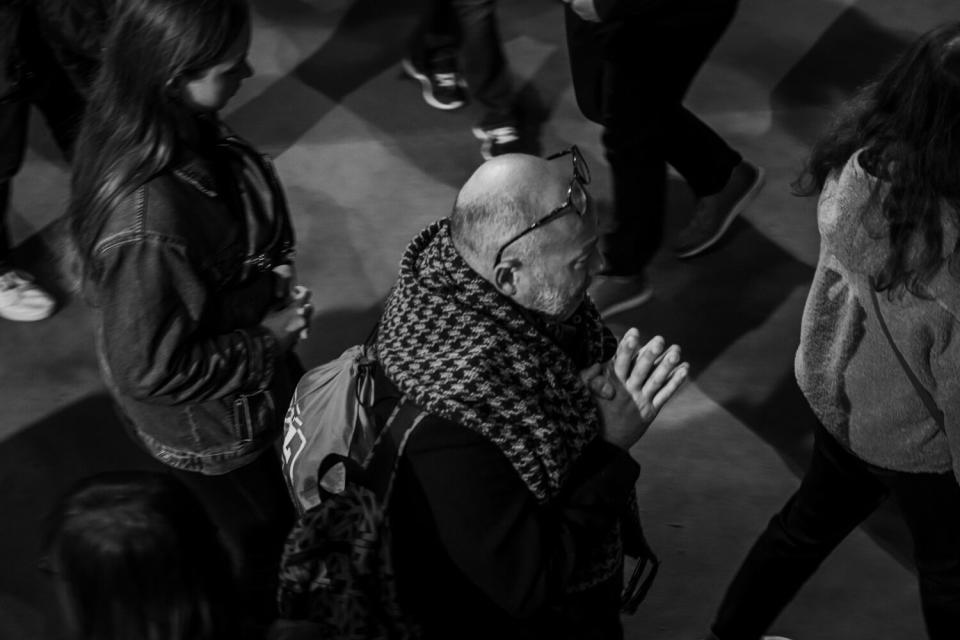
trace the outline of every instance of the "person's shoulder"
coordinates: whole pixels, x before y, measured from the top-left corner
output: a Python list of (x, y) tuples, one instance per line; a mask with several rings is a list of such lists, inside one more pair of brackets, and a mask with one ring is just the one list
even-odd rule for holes
[(817, 213), (819, 229), (823, 238), (845, 238), (851, 235), (857, 235), (863, 225), (871, 226), (871, 235), (882, 235), (883, 228), (873, 228), (879, 222), (876, 218), (877, 208), (869, 206), (876, 202), (875, 190), (878, 185), (877, 179), (865, 169), (861, 162), (862, 150), (859, 150), (850, 156), (842, 168), (832, 173), (826, 180), (818, 201)]
[(172, 168), (156, 174), (143, 183), (129, 189), (116, 203), (107, 217), (95, 249), (95, 253), (102, 253), (127, 244), (146, 241), (176, 244), (183, 243), (190, 232), (192, 216), (182, 215), (185, 209), (196, 210), (197, 201), (202, 195), (191, 193), (196, 190), (174, 174), (178, 170)]
[(443, 417), (434, 413), (426, 412), (409, 440), (407, 452), (412, 453), (422, 453), (454, 448), (495, 446), (484, 436), (472, 429), (454, 420)]

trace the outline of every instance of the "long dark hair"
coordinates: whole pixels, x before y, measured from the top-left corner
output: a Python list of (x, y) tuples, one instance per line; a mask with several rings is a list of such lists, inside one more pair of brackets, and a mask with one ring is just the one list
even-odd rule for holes
[(65, 587), (68, 618), (75, 624), (72, 637), (78, 640), (216, 640), (236, 637), (236, 594), (231, 563), (202, 505), (183, 484), (165, 472), (110, 472), (81, 481), (62, 501), (50, 518), (47, 536), (48, 560)]
[(92, 86), (73, 160), (71, 211), (73, 235), (87, 274), (90, 256), (106, 219), (122, 200), (152, 177), (169, 168), (176, 155), (181, 137), (178, 123), (184, 121), (185, 109), (176, 90), (180, 81), (191, 78), (220, 61), (250, 22), (247, 0), (124, 0), (117, 3), (105, 44), (99, 71)]
[[(924, 34), (904, 51), (878, 80), (862, 88), (841, 112), (829, 130), (814, 147), (804, 173), (794, 185), (798, 194), (809, 195), (819, 192), (831, 174), (840, 170), (859, 148), (861, 165), (871, 174), (879, 178), (874, 189), (873, 203), (878, 203), (889, 228), (890, 254), (880, 272), (874, 275), (877, 289), (893, 291), (904, 288), (914, 294), (923, 296), (924, 285), (944, 264), (942, 205), (946, 202), (950, 216), (960, 225), (960, 23), (949, 23)], [(956, 259), (960, 246), (949, 247), (948, 268), (957, 276)]]

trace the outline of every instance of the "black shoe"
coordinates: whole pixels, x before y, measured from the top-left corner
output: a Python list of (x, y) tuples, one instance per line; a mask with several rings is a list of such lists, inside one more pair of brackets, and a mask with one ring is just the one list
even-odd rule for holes
[(435, 70), (418, 69), (408, 57), (402, 61), (404, 72), (410, 77), (420, 82), (424, 99), (428, 105), (441, 110), (449, 110), (458, 109), (467, 103), (466, 83), (455, 69), (445, 70), (433, 69)]
[(744, 160), (734, 170), (724, 188), (718, 193), (701, 198), (689, 223), (678, 234), (675, 251), (678, 258), (687, 258), (695, 256), (705, 251), (721, 239), (737, 216), (749, 205), (762, 188), (765, 174), (763, 169)]

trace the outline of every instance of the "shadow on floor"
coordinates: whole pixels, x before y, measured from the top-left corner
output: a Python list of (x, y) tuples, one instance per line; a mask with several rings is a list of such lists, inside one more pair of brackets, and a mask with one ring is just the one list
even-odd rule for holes
[[(337, 357), (350, 346), (363, 343), (375, 329), (382, 312), (382, 305), (375, 305), (362, 310), (335, 310), (315, 317), (311, 325), (317, 329), (308, 340), (301, 342), (296, 350), (305, 368), (309, 369)], [(322, 329), (323, 333), (316, 332)]]
[(37, 639), (59, 638), (60, 630), (57, 602), (50, 579), (37, 569), (46, 517), (58, 498), (80, 479), (103, 471), (123, 469), (159, 469), (163, 467), (138, 448), (125, 433), (108, 396), (104, 394), (93, 396), (67, 406), (0, 443), (0, 508), (4, 521), (17, 526), (0, 526), (0, 546), (4, 555), (4, 569), (0, 574), (0, 599), (16, 602), (20, 612), (18, 629), (6, 629), (0, 626), (0, 637), (32, 640), (31, 634), (42, 633)]
[(777, 84), (770, 95), (776, 127), (781, 128), (807, 144), (813, 143), (827, 124), (828, 118), (811, 118), (809, 107), (823, 109), (826, 114), (833, 111), (861, 87), (875, 79), (916, 35), (906, 32), (894, 32), (881, 26), (860, 8), (853, 6), (843, 11)]
[(691, 362), (695, 375), (713, 363), (719, 355), (750, 332), (764, 325), (798, 288), (807, 287), (814, 273), (811, 267), (795, 258), (770, 240), (746, 219), (738, 217), (725, 238), (707, 252), (692, 260), (680, 261), (673, 257), (669, 242), (693, 207), (693, 197), (687, 186), (680, 179), (670, 179), (668, 187), (668, 210), (664, 247), (649, 267), (649, 277), (655, 293), (652, 300), (635, 311), (612, 317), (614, 324), (629, 324), (650, 335), (661, 334), (683, 347), (684, 357)]
[[(289, 148), (347, 96), (399, 62), (403, 52), (404, 34), (410, 33), (416, 0), (401, 0), (385, 3), (374, 0), (358, 0), (352, 4), (337, 26), (335, 32), (319, 49), (297, 65), (289, 75), (280, 78), (256, 97), (231, 114), (228, 119), (233, 127), (249, 136), (254, 143), (277, 156)], [(302, 85), (313, 90), (304, 92)]]

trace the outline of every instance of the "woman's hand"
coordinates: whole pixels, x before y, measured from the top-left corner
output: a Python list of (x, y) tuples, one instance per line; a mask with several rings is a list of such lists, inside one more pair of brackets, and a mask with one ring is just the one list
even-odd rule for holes
[(293, 289), (292, 295), (285, 305), (268, 313), (260, 324), (269, 330), (277, 341), (282, 351), (286, 352), (296, 345), (299, 339), (306, 338), (313, 310), (309, 301), (311, 296), (310, 290), (302, 286), (298, 286)]

